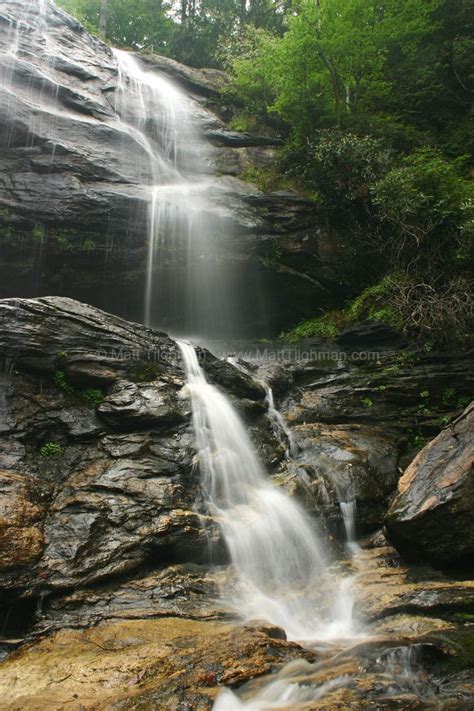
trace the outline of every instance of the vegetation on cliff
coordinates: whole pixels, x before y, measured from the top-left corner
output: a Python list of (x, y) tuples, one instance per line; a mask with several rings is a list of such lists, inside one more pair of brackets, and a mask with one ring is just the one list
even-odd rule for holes
[(232, 128), (243, 130), (260, 130), (283, 138), (283, 144), (272, 171), (258, 171), (253, 177), (267, 189), (273, 184), (294, 185), (316, 200), (327, 223), (352, 235), (352, 273), (348, 278), (357, 308), (350, 305), (334, 320), (334, 316), (317, 314), (291, 335), (327, 333), (349, 319), (377, 318), (430, 345), (467, 344), (472, 327), (473, 300), (470, 286), (474, 257), (473, 123), (472, 96), (474, 81), (473, 0), (249, 0), (211, 0), (170, 2), (150, 0), (61, 0), (61, 4), (115, 44), (158, 51), (190, 64), (225, 68), (233, 78), (224, 99), (235, 106)]

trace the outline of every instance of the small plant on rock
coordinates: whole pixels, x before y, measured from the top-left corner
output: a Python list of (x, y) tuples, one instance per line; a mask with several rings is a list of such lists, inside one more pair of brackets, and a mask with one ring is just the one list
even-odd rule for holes
[(64, 452), (62, 446), (58, 443), (52, 442), (48, 442), (41, 447), (40, 452), (40, 456), (45, 459), (60, 455)]

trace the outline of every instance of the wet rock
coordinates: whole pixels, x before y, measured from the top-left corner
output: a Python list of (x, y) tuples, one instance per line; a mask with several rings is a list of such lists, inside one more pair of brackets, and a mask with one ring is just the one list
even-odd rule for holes
[(5, 572), (19, 582), (23, 576), (21, 570), (32, 564), (41, 556), (44, 545), (44, 538), (41, 524), (44, 513), (44, 508), (35, 491), (35, 481), (27, 478), (24, 474), (12, 471), (0, 471), (0, 575)]
[[(236, 627), (220, 622), (184, 620), (171, 617), (157, 620), (126, 620), (104, 623), (94, 628), (82, 631), (66, 630), (58, 632), (39, 643), (14, 654), (0, 669), (0, 684), (2, 707), (5, 711), (21, 708), (25, 711), (32, 711), (36, 708), (52, 709), (66, 703), (71, 710), (114, 707), (124, 709), (156, 709), (173, 711), (178, 707), (210, 710), (221, 685), (237, 686), (248, 680), (273, 671), (291, 659), (301, 655), (312, 662), (317, 654), (302, 649), (299, 645), (275, 637), (267, 627)], [(76, 680), (81, 679), (80, 690)]]
[(67, 627), (90, 627), (107, 620), (126, 619), (141, 619), (165, 617), (171, 616), (192, 619), (219, 619), (228, 616), (225, 606), (218, 598), (219, 587), (227, 582), (227, 573), (223, 570), (193, 563), (168, 565), (155, 571), (136, 572), (120, 580), (114, 579), (94, 586), (77, 589), (65, 594), (51, 595), (43, 599), (34, 633), (41, 634), (43, 630), (57, 629)]
[[(152, 565), (159, 567), (180, 561), (201, 561), (209, 555), (211, 543), (215, 554), (226, 558), (215, 524), (210, 521), (202, 501), (191, 419), (191, 404), (178, 348), (167, 336), (65, 298), (0, 301), (0, 361), (13, 364), (2, 402), (0, 436), (0, 537), (3, 542), (0, 563), (0, 600), (4, 594), (4, 613), (16, 598), (25, 599), (90, 585)], [(207, 351), (200, 351), (215, 385), (231, 395), (239, 409), (251, 413), (253, 437), (267, 458), (276, 461), (283, 454), (265, 415), (262, 387), (229, 363), (222, 364)]]
[(474, 461), (473, 456), (474, 434), (474, 404), (471, 404), (453, 424), (442, 432), (420, 452), (408, 468), (398, 484), (398, 493), (387, 515), (386, 524), (389, 537), (399, 550), (411, 557), (426, 559), (435, 565), (452, 566), (467, 564), (474, 553), (474, 532), (472, 528), (474, 500)]
[[(376, 548), (361, 550), (357, 560), (357, 567), (360, 574), (355, 583), (355, 591), (357, 610), (363, 619), (376, 623), (376, 628), (382, 630), (393, 624), (395, 629), (399, 634), (403, 626), (403, 635), (410, 636), (416, 628), (412, 627), (413, 618), (428, 617), (433, 620), (440, 618), (453, 622), (458, 614), (468, 613), (474, 603), (474, 580), (451, 578), (428, 566), (417, 566), (409, 565), (400, 559), (398, 552), (392, 546), (384, 545)], [(405, 622), (401, 625), (400, 620), (404, 617)]]
[(224, 129), (207, 131), (207, 136), (211, 143), (218, 146), (228, 146), (237, 148), (248, 147), (270, 146), (274, 146), (282, 142), (274, 138), (269, 138), (262, 136), (258, 136), (247, 133), (238, 132)]
[(352, 327), (345, 329), (337, 336), (336, 341), (340, 346), (349, 351), (355, 351), (368, 350), (372, 347), (393, 349), (398, 350), (407, 346), (407, 341), (402, 337), (392, 328), (383, 324), (375, 322), (367, 321), (358, 324)]
[(153, 68), (163, 72), (195, 93), (199, 95), (219, 98), (231, 80), (225, 72), (216, 69), (208, 68), (198, 69), (184, 65), (168, 57), (155, 54), (147, 54), (143, 59)]
[(319, 498), (320, 507), (329, 519), (340, 519), (339, 502), (357, 501), (357, 517), (362, 532), (373, 529), (382, 525), (390, 496), (396, 486), (399, 476), (397, 465), (398, 457), (398, 449), (396, 440), (379, 428), (359, 425), (344, 425), (334, 426), (311, 424), (295, 426), (292, 431), (297, 448), (296, 462), (304, 467), (306, 484), (311, 486), (314, 481), (318, 489), (324, 489)]
[(133, 427), (169, 424), (175, 424), (186, 420), (190, 414), (189, 409), (185, 409), (182, 403), (178, 398), (178, 392), (172, 393), (166, 384), (149, 386), (139, 384), (118, 382), (111, 390), (98, 408), (98, 414), (111, 428), (127, 429)]

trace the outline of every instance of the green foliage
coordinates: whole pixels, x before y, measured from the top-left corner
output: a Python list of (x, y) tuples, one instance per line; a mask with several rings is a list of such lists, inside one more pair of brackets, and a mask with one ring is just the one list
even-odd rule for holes
[(389, 297), (391, 286), (391, 278), (386, 278), (378, 283), (364, 289), (361, 294), (349, 303), (345, 311), (348, 321), (353, 323), (361, 320), (368, 319), (381, 322), (396, 327), (398, 324), (398, 317), (396, 311), (390, 304)]
[(85, 239), (83, 243), (83, 250), (86, 252), (90, 252), (95, 250), (96, 246), (95, 242), (93, 240), (89, 239)]
[(104, 393), (99, 389), (93, 388), (77, 389), (69, 383), (64, 372), (58, 369), (54, 374), (53, 379), (55, 384), (61, 391), (79, 401), (86, 406), (96, 408), (101, 404), (104, 398)]
[(33, 229), (32, 230), (32, 238), (38, 241), (41, 242), (44, 240), (45, 236), (45, 230), (44, 226), (40, 225), (35, 225)]
[(102, 403), (104, 399), (104, 394), (100, 389), (92, 388), (87, 388), (82, 390), (78, 391), (77, 390), (79, 399), (87, 405), (94, 408), (98, 407)]
[(160, 376), (162, 372), (162, 368), (158, 363), (147, 361), (140, 361), (135, 368), (131, 375), (132, 382), (150, 382), (156, 380)]
[[(239, 0), (180, 0), (176, 2), (169, 0), (107, 0), (107, 12), (101, 25), (106, 27), (103, 38), (115, 45), (168, 55), (193, 66), (221, 66), (225, 56), (232, 51), (239, 39), (254, 28), (279, 33), (283, 31), (286, 21), (285, 11), (292, 5), (291, 0), (247, 0), (246, 4)], [(57, 0), (59, 5), (77, 17), (91, 33), (99, 34), (101, 0)]]
[[(280, 190), (291, 190), (295, 188), (295, 181), (289, 178), (283, 174), (274, 167), (270, 168), (259, 168), (252, 166), (242, 172), (240, 176), (242, 180), (256, 184), (258, 188), (264, 192), (270, 192)], [(305, 194), (308, 198), (315, 199), (314, 195)]]
[(272, 79), (274, 68), (274, 48), (277, 41), (276, 37), (263, 29), (247, 26), (234, 40), (221, 49), (221, 56), (225, 65), (231, 69), (233, 80), (232, 86), (228, 91), (228, 98), (237, 104), (239, 112), (233, 124), (236, 130), (242, 130), (237, 127), (242, 126), (246, 130), (256, 127), (256, 122), (261, 125), (268, 120), (275, 94)]
[(331, 339), (336, 337), (339, 332), (339, 327), (338, 322), (340, 319), (340, 314), (337, 312), (329, 312), (320, 317), (304, 321), (291, 330), (281, 334), (281, 339), (291, 342), (295, 342), (302, 339), (313, 337), (317, 337)]
[(424, 436), (419, 428), (413, 428), (407, 432), (407, 441), (409, 448), (419, 451), (425, 446), (428, 440), (427, 440), (426, 436)]
[(381, 140), (368, 136), (362, 136), (338, 130), (322, 130), (315, 133), (314, 137), (299, 148), (293, 144), (286, 148), (280, 164), (287, 174), (299, 177), (303, 182), (322, 195), (328, 208), (338, 208), (343, 205), (353, 207), (356, 202), (366, 203), (369, 198), (371, 186), (387, 171), (390, 164), (390, 155)]
[[(172, 35), (173, 23), (166, 13), (171, 4), (157, 0), (108, 0), (106, 26), (104, 39), (108, 40), (115, 45), (137, 49), (152, 48), (156, 51), (165, 51)], [(86, 27), (92, 33), (99, 34), (101, 0), (58, 0), (58, 4), (67, 11), (75, 15)]]
[(395, 227), (396, 231), (391, 236), (392, 246), (399, 257), (406, 254), (406, 259), (412, 260), (414, 252), (418, 257), (426, 248), (432, 254), (433, 250), (443, 248), (449, 250), (450, 246), (458, 247), (459, 229), (469, 231), (472, 214), (470, 209), (473, 192), (472, 184), (462, 178), (453, 163), (447, 160), (437, 149), (420, 149), (400, 161), (400, 165), (390, 171), (373, 186), (373, 199), (380, 212), (381, 219), (385, 220)]
[(63, 453), (63, 449), (61, 445), (53, 442), (49, 442), (45, 444), (40, 448), (40, 456), (45, 459), (60, 455)]
[(59, 370), (54, 373), (53, 379), (56, 386), (65, 393), (69, 395), (75, 395), (75, 390), (73, 386), (68, 383), (65, 373)]
[(373, 400), (371, 398), (367, 396), (367, 397), (362, 398), (361, 402), (364, 406), (369, 408), (373, 406), (374, 404)]

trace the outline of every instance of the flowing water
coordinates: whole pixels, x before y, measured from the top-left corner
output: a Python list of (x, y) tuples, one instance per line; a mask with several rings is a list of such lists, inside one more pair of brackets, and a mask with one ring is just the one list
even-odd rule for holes
[(144, 302), (144, 320), (147, 325), (157, 326), (175, 334), (203, 336), (230, 334), (237, 323), (238, 269), (219, 257), (223, 241), (228, 248), (231, 222), (224, 206), (223, 185), (213, 177), (210, 165), (210, 147), (201, 136), (198, 122), (199, 108), (168, 79), (153, 71), (147, 71), (143, 64), (126, 51), (113, 50), (119, 68), (115, 104), (115, 109), (127, 134), (142, 145), (150, 161), (141, 178), (152, 181), (146, 184), (149, 195), (149, 220), (148, 248)]
[(339, 586), (328, 573), (326, 555), (315, 525), (296, 502), (271, 483), (265, 473), (243, 424), (227, 398), (215, 387), (207, 382), (194, 348), (181, 340), (180, 346), (187, 375), (188, 388), (192, 399), (194, 428), (203, 481), (203, 489), (209, 509), (219, 524), (236, 573), (237, 588), (233, 602), (234, 608), (245, 618), (265, 619), (284, 628), (291, 639), (308, 640), (349, 636), (353, 634), (352, 619), (352, 599), (347, 579)]

